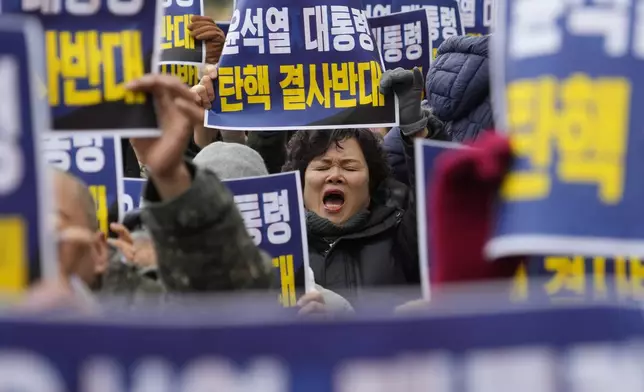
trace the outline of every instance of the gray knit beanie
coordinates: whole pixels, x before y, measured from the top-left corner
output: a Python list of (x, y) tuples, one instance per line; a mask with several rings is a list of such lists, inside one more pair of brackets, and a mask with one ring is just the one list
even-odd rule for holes
[(262, 157), (256, 151), (245, 145), (237, 143), (215, 142), (202, 149), (195, 157), (193, 161), (195, 165), (213, 171), (222, 180), (236, 179), (269, 175)]

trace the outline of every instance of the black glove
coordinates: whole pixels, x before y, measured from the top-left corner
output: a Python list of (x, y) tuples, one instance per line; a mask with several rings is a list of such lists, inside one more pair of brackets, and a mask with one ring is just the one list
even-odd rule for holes
[(424, 87), (424, 81), (421, 71), (416, 67), (412, 70), (406, 70), (400, 67), (393, 70), (385, 71), (381, 77), (380, 88), (381, 93), (386, 95), (393, 92), (398, 96), (399, 104), (400, 129), (405, 136), (409, 136), (425, 129), (427, 125), (428, 118), (430, 114), (428, 110), (422, 110), (421, 105), (422, 94)]

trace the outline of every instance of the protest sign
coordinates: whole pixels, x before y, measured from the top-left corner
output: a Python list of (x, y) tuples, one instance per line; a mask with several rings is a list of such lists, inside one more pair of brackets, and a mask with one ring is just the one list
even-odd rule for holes
[(186, 84), (191, 87), (199, 84), (200, 78), (200, 73), (199, 66), (194, 65), (180, 64), (162, 64), (160, 67), (162, 73), (167, 74), (174, 75), (178, 77)]
[(46, 51), (44, 58), (47, 68), (47, 78), (42, 80), (42, 94), (47, 97), (52, 113), (52, 131), (60, 135), (75, 132), (92, 132), (104, 134), (134, 136), (158, 136), (158, 132), (152, 99), (150, 95), (131, 92), (125, 89), (126, 83), (137, 79), (152, 70), (158, 70), (158, 48), (161, 13), (161, 4), (156, 1), (132, 0), (99, 0), (88, 2), (77, 0), (0, 0), (2, 12), (10, 14), (29, 14), (37, 16), (43, 25)]
[[(607, 8), (586, 0), (575, 5), (553, 1), (542, 2), (504, 1), (499, 2), (500, 19), (495, 22), (498, 33), (493, 34), (492, 79), (496, 124), (508, 131), (515, 158), (501, 190), (495, 232), (486, 249), (488, 256), (495, 258), (510, 255), (541, 255), (557, 254), (613, 257), (617, 254), (632, 256), (644, 255), (644, 229), (640, 218), (644, 193), (644, 177), (639, 174), (644, 163), (640, 147), (644, 142), (640, 135), (644, 120), (644, 112), (635, 110), (644, 99), (644, 78), (640, 71), (644, 56), (644, 35), (629, 26), (641, 24), (635, 2), (630, 1)], [(615, 25), (605, 16), (606, 12), (623, 21)], [(542, 33), (534, 35), (535, 27)]]
[(161, 60), (161, 64), (172, 64), (195, 65), (201, 64), (205, 62), (206, 47), (203, 41), (194, 39), (191, 35), (188, 29), (193, 15), (203, 15), (203, 0), (163, 0), (164, 15), (162, 23)]
[[(644, 332), (641, 309), (637, 307), (584, 307), (504, 309), (491, 314), (456, 312), (457, 306), (448, 314), (392, 319), (388, 317), (331, 323), (294, 323), (280, 322), (240, 325), (235, 323), (195, 322), (193, 317), (144, 318), (131, 316), (125, 320), (114, 317), (88, 321), (51, 321), (2, 317), (0, 324), (0, 390), (18, 390), (23, 392), (86, 391), (104, 390), (117, 391), (214, 391), (311, 392), (399, 391), (466, 392), (495, 391), (639, 391), (644, 383), (641, 363), (644, 358)], [(200, 311), (213, 314), (211, 306)]]
[(198, 84), (200, 79), (199, 69), (205, 61), (205, 55), (206, 47), (203, 41), (195, 40), (191, 35), (187, 27), (191, 22), (191, 15), (203, 15), (203, 0), (163, 0), (164, 15), (162, 21), (161, 66), (161, 72), (177, 76), (186, 84), (191, 87)]
[(334, 0), (323, 5), (314, 0), (281, 0), (271, 3), (270, 7), (260, 0), (239, 0), (233, 14), (219, 66), (219, 75), (214, 87), (216, 97), (212, 109), (206, 112), (205, 127), (233, 130), (288, 130), (366, 127), (386, 127), (398, 124), (397, 98), (393, 95), (385, 96), (378, 91), (383, 65), (363, 11), (361, 0)]
[[(47, 136), (44, 140), (43, 148), (46, 161), (51, 165), (63, 171), (68, 172), (76, 176), (86, 184), (96, 203), (96, 211), (100, 230), (106, 235), (109, 233), (108, 210), (110, 206), (117, 202), (122, 186), (122, 169), (121, 144), (118, 138), (87, 135), (77, 135), (72, 137)], [(123, 215), (121, 207), (119, 205), (119, 216)]]
[[(230, 180), (224, 182), (234, 195), (235, 202), (243, 218), (247, 229), (255, 244), (273, 258), (273, 265), (276, 269), (281, 288), (280, 301), (284, 306), (290, 307), (296, 304), (295, 275), (300, 269), (309, 267), (307, 240), (301, 183), (298, 171), (267, 176)], [(306, 287), (307, 291), (312, 288)]]
[(431, 34), (433, 53), (433, 58), (435, 58), (438, 49), (445, 40), (451, 37), (465, 34), (457, 1), (453, 0), (399, 0), (394, 2), (394, 8), (398, 11), (409, 11), (424, 8), (429, 11), (431, 26)]
[(145, 184), (147, 180), (143, 179), (127, 178), (123, 178), (123, 184), (122, 188), (123, 192), (121, 199), (122, 208), (123, 214), (133, 210), (141, 208), (143, 201), (143, 189)]
[(389, 1), (379, 0), (364, 0), (364, 7), (369, 18), (387, 15), (400, 12), (405, 12), (422, 9), (428, 10), (431, 29), (430, 34), (432, 42), (432, 58), (436, 58), (436, 52), (443, 41), (450, 37), (465, 34), (465, 30), (461, 21), (461, 16), (457, 0), (393, 0)]
[(534, 299), (547, 299), (553, 302), (566, 303), (592, 301), (598, 300), (625, 301), (641, 301), (644, 297), (644, 265), (641, 259), (636, 257), (631, 258), (619, 257), (614, 258), (600, 257), (566, 256), (548, 256), (546, 257), (528, 257), (516, 271), (513, 281), (511, 293), (511, 298), (516, 301), (524, 301)]
[(415, 144), (415, 166), (417, 223), (419, 250), (419, 257), (421, 277), (421, 286), (424, 299), (430, 299), (430, 291), (431, 279), (429, 247), (431, 243), (431, 216), (430, 211), (431, 199), (430, 192), (432, 185), (434, 167), (436, 160), (440, 154), (451, 149), (460, 148), (464, 148), (461, 144), (422, 139), (416, 139)]
[(30, 282), (44, 276), (55, 276), (58, 272), (52, 227), (47, 225), (50, 210), (51, 192), (45, 165), (39, 153), (40, 134), (49, 127), (49, 112), (45, 101), (38, 96), (37, 76), (44, 74), (44, 65), (41, 60), (44, 50), (41, 27), (36, 20), (0, 15), (0, 90), (4, 96), (0, 103), (0, 294), (17, 293), (26, 289)]
[(397, 13), (386, 16), (378, 17), (369, 19), (369, 24), (384, 61), (385, 70), (392, 70), (398, 67), (406, 69), (420, 68), (424, 76), (429, 68), (432, 58), (432, 42), (430, 34), (431, 24), (429, 10), (423, 9), (413, 11)]
[(458, 0), (462, 23), (466, 34), (479, 36), (482, 35), (487, 35), (491, 33), (494, 13), (494, 0)]
[(363, 0), (363, 4), (365, 12), (368, 18), (372, 18), (377, 17), (389, 15), (396, 11), (392, 9), (393, 0)]

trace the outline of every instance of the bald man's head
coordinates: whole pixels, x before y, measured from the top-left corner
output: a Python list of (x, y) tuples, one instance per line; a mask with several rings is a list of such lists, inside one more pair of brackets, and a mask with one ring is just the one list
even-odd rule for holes
[(76, 226), (81, 226), (87, 228), (93, 232), (98, 231), (99, 227), (96, 211), (96, 205), (87, 185), (77, 177), (69, 173), (55, 169), (54, 174), (55, 192), (57, 200), (56, 205), (59, 213), (64, 221), (68, 220)]
[(81, 278), (90, 288), (97, 282), (97, 278), (107, 267), (107, 246), (103, 234), (99, 231), (99, 227), (94, 200), (87, 186), (78, 178), (68, 173), (58, 170), (53, 170), (55, 202), (59, 230), (63, 231), (69, 228), (78, 228), (87, 229), (92, 239), (90, 244), (86, 245), (79, 254), (66, 261), (65, 256), (59, 254), (61, 271), (66, 275), (74, 274)]

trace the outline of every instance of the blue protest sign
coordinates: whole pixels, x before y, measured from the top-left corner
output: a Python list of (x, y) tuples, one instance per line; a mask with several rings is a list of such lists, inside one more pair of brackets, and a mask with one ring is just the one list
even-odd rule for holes
[(182, 80), (186, 84), (191, 87), (199, 84), (200, 78), (199, 66), (194, 65), (182, 64), (162, 64), (160, 67), (161, 73), (168, 74), (176, 76)]
[(147, 180), (143, 179), (127, 178), (123, 178), (123, 184), (122, 188), (123, 192), (122, 197), (120, 198), (123, 210), (123, 213), (125, 213), (141, 208), (143, 201), (143, 189), (145, 184)]
[(227, 35), (229, 30), (230, 24), (230, 22), (228, 21), (217, 21), (216, 23), (219, 28), (223, 31), (225, 35)]
[(365, 12), (368, 18), (372, 18), (377, 17), (389, 15), (394, 12), (397, 12), (392, 9), (393, 0), (363, 0), (363, 4)]
[[(644, 255), (644, 229), (640, 217), (644, 192), (644, 178), (640, 174), (644, 161), (640, 147), (644, 142), (639, 134), (644, 124), (644, 112), (632, 109), (644, 101), (644, 78), (640, 71), (644, 56), (644, 35), (629, 26), (640, 26), (635, 2), (629, 1), (602, 7), (589, 0), (571, 4), (554, 0), (537, 2), (502, 1), (499, 5), (498, 34), (494, 34), (493, 83), (496, 123), (508, 131), (515, 155), (513, 165), (502, 187), (495, 232), (487, 250), (489, 256), (562, 254), (612, 257), (618, 254), (633, 256)], [(533, 35), (535, 25), (541, 33)]]
[[(45, 138), (43, 148), (46, 161), (51, 165), (63, 171), (68, 172), (76, 176), (86, 184), (96, 203), (96, 210), (100, 229), (106, 236), (109, 232), (108, 210), (111, 205), (117, 202), (122, 186), (122, 169), (121, 146), (119, 138), (84, 135), (78, 135), (70, 137), (49, 136)], [(123, 216), (121, 206), (119, 206), (119, 216)]]
[(399, 67), (406, 69), (420, 68), (424, 76), (429, 69), (432, 58), (432, 42), (430, 34), (431, 24), (429, 10), (424, 9), (412, 11), (397, 13), (386, 16), (378, 17), (369, 19), (369, 24), (378, 47), (383, 58), (385, 69), (390, 70)]
[(301, 186), (299, 172), (290, 172), (270, 176), (229, 180), (224, 182), (234, 195), (235, 202), (244, 220), (247, 229), (255, 244), (273, 258), (273, 265), (276, 269), (278, 279), (281, 283), (281, 303), (285, 306), (294, 306), (296, 302), (295, 275), (298, 270), (309, 267), (307, 238)]
[(458, 0), (461, 19), (466, 34), (471, 35), (487, 35), (491, 33), (494, 13), (494, 0)]
[[(443, 314), (405, 319), (384, 318), (332, 323), (296, 323), (276, 322), (251, 325), (178, 322), (189, 317), (148, 320), (138, 316), (123, 320), (113, 317), (105, 321), (49, 321), (3, 317), (0, 322), (0, 390), (18, 390), (27, 392), (92, 391), (111, 386), (113, 391), (213, 391), (317, 392), (392, 391), (472, 392), (485, 391), (602, 391), (613, 390), (639, 391), (644, 376), (641, 370), (644, 338), (642, 312), (638, 307), (605, 307), (504, 310), (492, 314), (478, 313)], [(213, 314), (211, 307), (201, 311)]]
[(53, 242), (53, 232), (47, 228), (47, 216), (52, 210), (50, 205), (51, 193), (45, 166), (39, 153), (39, 136), (49, 125), (49, 112), (45, 101), (39, 98), (37, 77), (44, 74), (42, 28), (35, 19), (19, 18), (0, 15), (0, 90), (4, 96), (0, 104), (0, 294), (23, 292), (31, 281), (44, 275), (55, 276), (58, 271)]
[(139, 0), (98, 0), (89, 2), (77, 0), (0, 0), (2, 13), (37, 15), (45, 30), (47, 79), (42, 80), (43, 96), (47, 96), (52, 112), (53, 129), (56, 133), (85, 132), (94, 132), (135, 136), (158, 136), (152, 96), (141, 93), (134, 93), (125, 89), (126, 83), (158, 68), (159, 26), (162, 11), (160, 2)]
[(191, 35), (188, 29), (193, 15), (203, 15), (203, 0), (163, 0), (164, 14), (162, 24), (161, 47), (161, 64), (185, 64), (190, 65), (205, 63), (205, 52), (206, 48), (203, 41), (194, 39)]
[(205, 115), (205, 127), (234, 130), (290, 130), (365, 127), (388, 127), (398, 123), (397, 99), (395, 95), (385, 96), (378, 90), (383, 67), (379, 52), (372, 35), (360, 0), (334, 0), (321, 5), (315, 0), (282, 0), (271, 2), (270, 8), (261, 0), (239, 0), (233, 14), (219, 66), (213, 108)]
[(431, 243), (431, 217), (430, 210), (431, 200), (430, 191), (432, 186), (434, 167), (436, 160), (440, 154), (451, 149), (460, 148), (464, 148), (460, 144), (421, 139), (416, 139), (415, 144), (415, 165), (417, 222), (417, 226), (419, 242), (419, 257), (421, 276), (421, 286), (424, 298), (429, 300), (431, 279), (429, 247)]
[(445, 40), (453, 36), (464, 35), (465, 31), (462, 22), (458, 4), (456, 0), (398, 0), (394, 2), (394, 8), (398, 11), (409, 11), (424, 8), (429, 11), (431, 26), (431, 34), (433, 53), (433, 58), (435, 58), (438, 49)]
[(364, 6), (370, 18), (378, 16), (388, 15), (392, 13), (405, 12), (422, 9), (428, 9), (429, 17), (431, 27), (430, 32), (432, 42), (433, 54), (432, 58), (435, 58), (437, 50), (444, 40), (450, 37), (465, 34), (465, 30), (461, 21), (461, 15), (457, 0), (392, 0), (388, 1), (380, 0), (364, 0)]
[(644, 298), (644, 264), (640, 258), (633, 258), (618, 257), (614, 258), (573, 256), (547, 256), (545, 257), (528, 257), (516, 271), (512, 284), (511, 297), (514, 301), (537, 300), (545, 299), (557, 303), (567, 303), (591, 301), (629, 301), (633, 300), (640, 301)]

